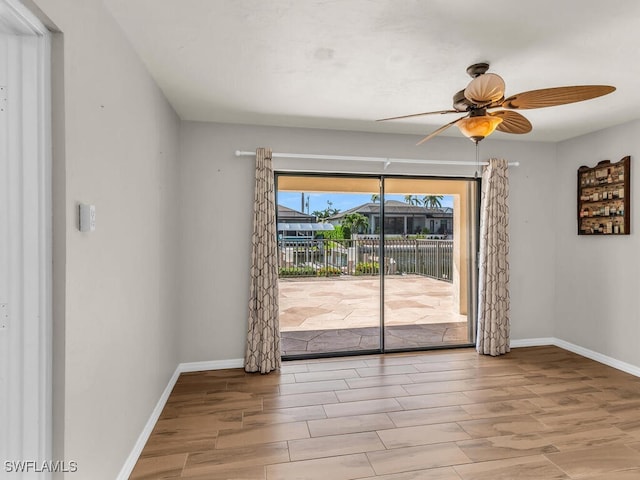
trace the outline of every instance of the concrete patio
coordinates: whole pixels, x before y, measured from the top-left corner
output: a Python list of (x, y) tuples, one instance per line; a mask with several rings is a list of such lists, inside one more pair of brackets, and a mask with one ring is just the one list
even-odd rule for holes
[[(380, 294), (379, 277), (364, 277), (343, 276), (326, 278), (297, 278), (280, 280), (280, 323), (283, 355), (292, 355), (379, 349), (379, 322)], [(451, 283), (416, 275), (386, 276), (385, 283), (385, 337), (386, 349), (398, 349), (445, 345), (467, 344), (468, 338), (467, 316), (454, 313), (454, 291)]]

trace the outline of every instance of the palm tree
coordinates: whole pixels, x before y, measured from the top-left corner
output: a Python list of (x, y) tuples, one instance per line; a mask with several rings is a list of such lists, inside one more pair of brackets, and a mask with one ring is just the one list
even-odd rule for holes
[[(412, 206), (418, 206), (422, 203), (420, 199), (417, 195), (405, 195), (404, 198), (405, 202)], [(411, 227), (407, 227), (413, 230), (414, 220), (414, 213), (412, 210), (411, 215)], [(413, 233), (411, 232), (405, 231), (404, 234)]]
[(409, 204), (410, 205), (419, 205), (422, 203), (420, 199), (419, 199), (417, 195), (405, 195), (404, 198), (405, 202)]
[(351, 213), (345, 215), (342, 220), (343, 231), (348, 230), (349, 234), (354, 233), (361, 233), (367, 229), (369, 224), (367, 217), (359, 213)]
[(327, 219), (335, 215), (340, 212), (341, 209), (333, 208), (333, 202), (327, 200), (327, 207), (323, 210), (316, 210), (311, 213), (317, 218), (319, 222), (323, 222)]
[(380, 195), (378, 194), (372, 194), (371, 197), (371, 202), (374, 203), (380, 202)]
[(422, 202), (425, 208), (441, 208), (442, 206), (442, 201), (444, 197), (443, 195), (428, 195), (423, 197)]

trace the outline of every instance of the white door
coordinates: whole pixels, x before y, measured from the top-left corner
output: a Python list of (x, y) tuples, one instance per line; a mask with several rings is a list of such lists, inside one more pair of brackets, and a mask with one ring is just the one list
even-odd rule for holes
[(45, 462), (51, 462), (51, 302), (50, 298), (51, 258), (51, 189), (49, 121), (49, 45), (48, 34), (40, 22), (15, 0), (0, 0), (0, 478), (51, 478), (41, 471)]
[[(10, 293), (9, 288), (10, 282), (9, 273), (9, 168), (7, 138), (8, 140), (8, 126), (6, 106), (7, 69), (8, 57), (8, 47), (9, 37), (5, 35), (0, 35), (0, 66), (0, 101), (5, 108), (0, 107), (0, 426), (9, 426), (9, 407), (8, 388), (10, 384), (8, 379), (10, 362), (10, 355), (8, 305)], [(11, 453), (8, 446), (9, 436), (9, 428), (0, 428), (0, 460), (8, 459)]]

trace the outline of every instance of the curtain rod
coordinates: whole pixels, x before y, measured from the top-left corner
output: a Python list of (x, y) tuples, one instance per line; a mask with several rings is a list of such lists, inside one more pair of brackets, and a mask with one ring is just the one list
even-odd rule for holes
[[(477, 166), (476, 162), (472, 161), (453, 161), (439, 160), (417, 159), (411, 159), (387, 157), (354, 156), (346, 155), (330, 155), (310, 154), (288, 153), (277, 153), (273, 152), (271, 158), (317, 159), (315, 160), (341, 160), (352, 161), (375, 162), (381, 162), (385, 164), (385, 169), (392, 163), (420, 164), (443, 165), (466, 166)], [(255, 152), (235, 150), (235, 157), (246, 156), (255, 156)], [(519, 162), (511, 162), (507, 165), (516, 167), (519, 166)], [(489, 162), (479, 162), (484, 166)]]

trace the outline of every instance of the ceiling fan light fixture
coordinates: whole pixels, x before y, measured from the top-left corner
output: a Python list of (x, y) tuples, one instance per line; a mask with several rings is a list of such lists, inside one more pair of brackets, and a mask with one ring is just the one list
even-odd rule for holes
[(502, 123), (503, 119), (499, 117), (487, 115), (482, 115), (480, 116), (473, 116), (464, 118), (459, 120), (456, 125), (464, 135), (476, 143), (493, 133), (499, 124)]

